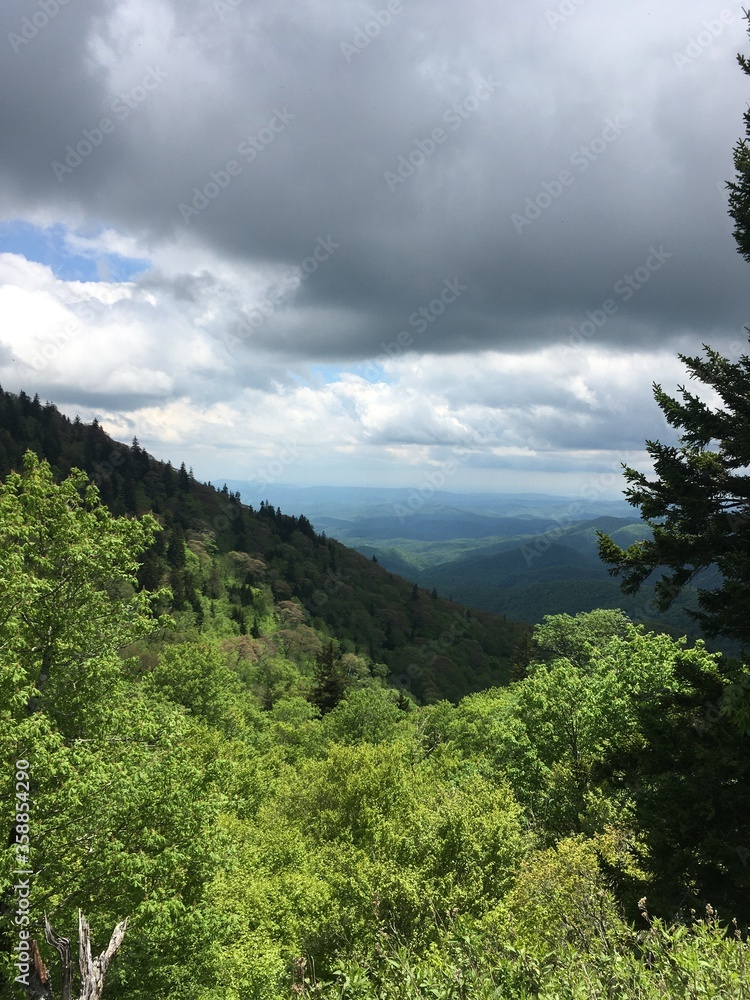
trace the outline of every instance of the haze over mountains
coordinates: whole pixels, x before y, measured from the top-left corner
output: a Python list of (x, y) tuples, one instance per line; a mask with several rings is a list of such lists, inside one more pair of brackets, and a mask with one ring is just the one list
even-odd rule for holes
[(621, 608), (635, 620), (665, 626), (680, 632), (695, 633), (695, 626), (686, 610), (696, 608), (695, 591), (689, 587), (677, 606), (660, 613), (653, 602), (653, 587), (646, 587), (633, 598), (622, 594), (618, 581), (612, 578), (599, 558), (597, 548), (597, 531), (604, 531), (624, 546), (648, 536), (648, 529), (625, 499), (602, 497), (572, 497), (530, 493), (469, 493), (381, 488), (303, 487), (229, 480), (229, 488), (239, 492), (245, 502), (257, 504), (263, 498), (289, 512), (304, 511), (316, 529), (375, 559), (390, 571), (470, 607), (502, 614), (534, 624), (548, 614), (588, 612), (596, 608)]
[(246, 503), (257, 503), (261, 498), (290, 509), (302, 504), (320, 530), (327, 530), (326, 519), (348, 520), (369, 517), (394, 516), (401, 522), (418, 513), (424, 518), (433, 518), (436, 511), (460, 511), (477, 518), (511, 518), (546, 519), (549, 523), (565, 516), (593, 517), (602, 515), (633, 516), (633, 508), (622, 498), (597, 497), (592, 498), (563, 496), (540, 493), (504, 492), (455, 492), (436, 489), (321, 486), (302, 486), (234, 479), (226, 481), (229, 488), (240, 491)]

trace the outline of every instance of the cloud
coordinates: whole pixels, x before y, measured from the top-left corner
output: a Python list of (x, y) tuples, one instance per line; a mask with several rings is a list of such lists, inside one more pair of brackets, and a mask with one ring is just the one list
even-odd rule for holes
[[(93, 0), (0, 12), (3, 155), (0, 161), (0, 217), (64, 231), (64, 250), (83, 280), (11, 239), (0, 264), (3, 383), (108, 416), (111, 426), (149, 439), (155, 447), (190, 447), (211, 472), (269, 460), (296, 440), (307, 443), (285, 475), (330, 476), (408, 475), (454, 453), (471, 469), (524, 460), (553, 471), (586, 463), (585, 455), (638, 451), (652, 424), (651, 379), (678, 377), (677, 350), (696, 353), (705, 340), (727, 349), (744, 339), (746, 273), (732, 241), (722, 182), (732, 176), (731, 150), (741, 131), (747, 84), (733, 57), (747, 42), (740, 3), (709, 11), (699, 2), (631, 3), (626, 18), (613, 2), (570, 5), (542, 0), (506, 5), (438, 0), (372, 5), (312, 0), (213, 3), (208, 0)], [(476, 446), (477, 425), (490, 415), (502, 422), (495, 441)]]
[[(329, 368), (323, 378), (315, 369), (299, 364), (291, 372), (284, 349), (257, 354), (254, 373), (244, 366), (245, 355), (229, 356), (220, 337), (223, 313), (219, 305), (233, 290), (238, 276), (227, 269), (220, 277), (172, 275), (154, 269), (126, 283), (64, 281), (56, 277), (50, 268), (7, 253), (0, 258), (0, 308), (8, 320), (2, 339), (6, 351), (1, 376), (24, 369), (41, 394), (90, 419), (95, 414), (112, 432), (126, 440), (135, 435), (157, 454), (188, 458), (209, 477), (230, 474), (273, 481), (287, 474), (308, 477), (324, 471), (339, 481), (347, 475), (362, 480), (374, 467), (389, 466), (396, 482), (451, 463), (468, 470), (524, 469), (555, 474), (573, 454), (578, 468), (610, 466), (624, 456), (642, 454), (644, 438), (669, 434), (656, 405), (648, 401), (650, 377), (656, 373), (668, 383), (679, 379), (682, 370), (674, 357), (665, 352), (618, 352), (592, 344), (514, 351), (461, 352), (451, 355), (404, 350), (381, 356), (375, 381), (344, 369)], [(224, 282), (227, 295), (217, 296), (217, 281)]]

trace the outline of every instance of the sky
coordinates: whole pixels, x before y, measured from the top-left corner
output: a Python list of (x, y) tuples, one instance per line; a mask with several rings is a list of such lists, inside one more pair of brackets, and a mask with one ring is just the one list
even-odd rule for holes
[(733, 359), (747, 352), (748, 270), (735, 248), (725, 189), (750, 92), (735, 53), (750, 49), (741, 3), (684, 0), (518, 0), (346, 0), (29, 0), (0, 11), (0, 385), (38, 395), (69, 415), (98, 420), (117, 440), (138, 442), (158, 458), (187, 463), (201, 481), (387, 486), (616, 497), (624, 487), (621, 462), (648, 470), (645, 440), (674, 438), (652, 397), (653, 381), (672, 393), (687, 377), (677, 354), (698, 355), (706, 342)]

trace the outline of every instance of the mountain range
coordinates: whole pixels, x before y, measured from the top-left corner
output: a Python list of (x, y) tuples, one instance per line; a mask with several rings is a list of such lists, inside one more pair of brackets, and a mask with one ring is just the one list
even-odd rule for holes
[[(664, 612), (656, 609), (653, 586), (645, 585), (637, 596), (625, 596), (598, 556), (597, 531), (603, 531), (623, 547), (649, 536), (650, 530), (624, 498), (562, 496), (525, 493), (462, 493), (385, 488), (302, 487), (231, 480), (228, 485), (249, 501), (264, 492), (287, 509), (303, 509), (315, 527), (378, 562), (390, 571), (470, 607), (505, 615), (512, 619), (536, 625), (548, 614), (575, 614), (601, 608), (620, 608), (636, 621), (674, 633), (695, 635), (696, 628), (689, 612), (698, 606), (695, 586), (687, 587), (673, 607)], [(733, 643), (708, 641), (709, 647), (735, 653)], [(710, 586), (708, 573), (695, 582)]]
[(588, 500), (532, 494), (464, 494), (376, 488), (306, 488), (228, 481), (219, 487), (197, 481), (190, 470), (154, 459), (134, 440), (130, 446), (112, 440), (98, 424), (68, 419), (52, 403), (0, 390), (0, 478), (22, 467), (24, 451), (31, 448), (63, 477), (73, 466), (83, 469), (97, 484), (103, 500), (118, 516), (153, 512), (164, 529), (144, 558), (139, 577), (144, 587), (169, 586), (182, 633), (256, 635), (269, 613), (280, 623), (293, 619), (295, 644), (307, 642), (306, 628), (315, 631), (317, 643), (329, 636), (341, 651), (363, 656), (390, 680), (420, 700), (459, 699), (467, 693), (506, 683), (523, 659), (531, 625), (549, 614), (617, 607), (653, 628), (691, 634), (695, 628), (683, 607), (656, 614), (648, 587), (636, 598), (625, 598), (596, 555), (596, 530), (605, 530), (622, 543), (644, 537), (645, 528), (623, 501), (601, 498)]

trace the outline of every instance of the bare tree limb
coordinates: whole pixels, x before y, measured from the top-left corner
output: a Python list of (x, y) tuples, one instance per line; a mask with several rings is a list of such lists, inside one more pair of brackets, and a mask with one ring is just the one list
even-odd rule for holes
[(83, 914), (79, 909), (79, 961), (81, 973), (82, 987), (79, 1000), (101, 1000), (104, 987), (104, 982), (110, 963), (119, 949), (124, 939), (127, 925), (127, 918), (114, 928), (107, 948), (96, 959), (92, 959), (89, 924)]
[[(118, 924), (113, 931), (107, 948), (96, 958), (92, 958), (90, 927), (83, 913), (79, 909), (79, 961), (81, 980), (81, 991), (78, 1000), (102, 1000), (105, 979), (110, 963), (121, 946), (126, 933), (127, 919)], [(45, 914), (45, 939), (60, 955), (62, 980), (61, 1000), (72, 1000), (73, 974), (70, 939), (57, 935)], [(49, 973), (42, 959), (35, 941), (31, 945), (33, 968), (28, 993), (30, 1000), (54, 1000)]]
[(72, 994), (72, 982), (73, 974), (71, 954), (71, 945), (69, 939), (56, 934), (45, 913), (45, 937), (47, 941), (60, 955), (62, 983), (61, 988), (61, 1000), (71, 1000)]

